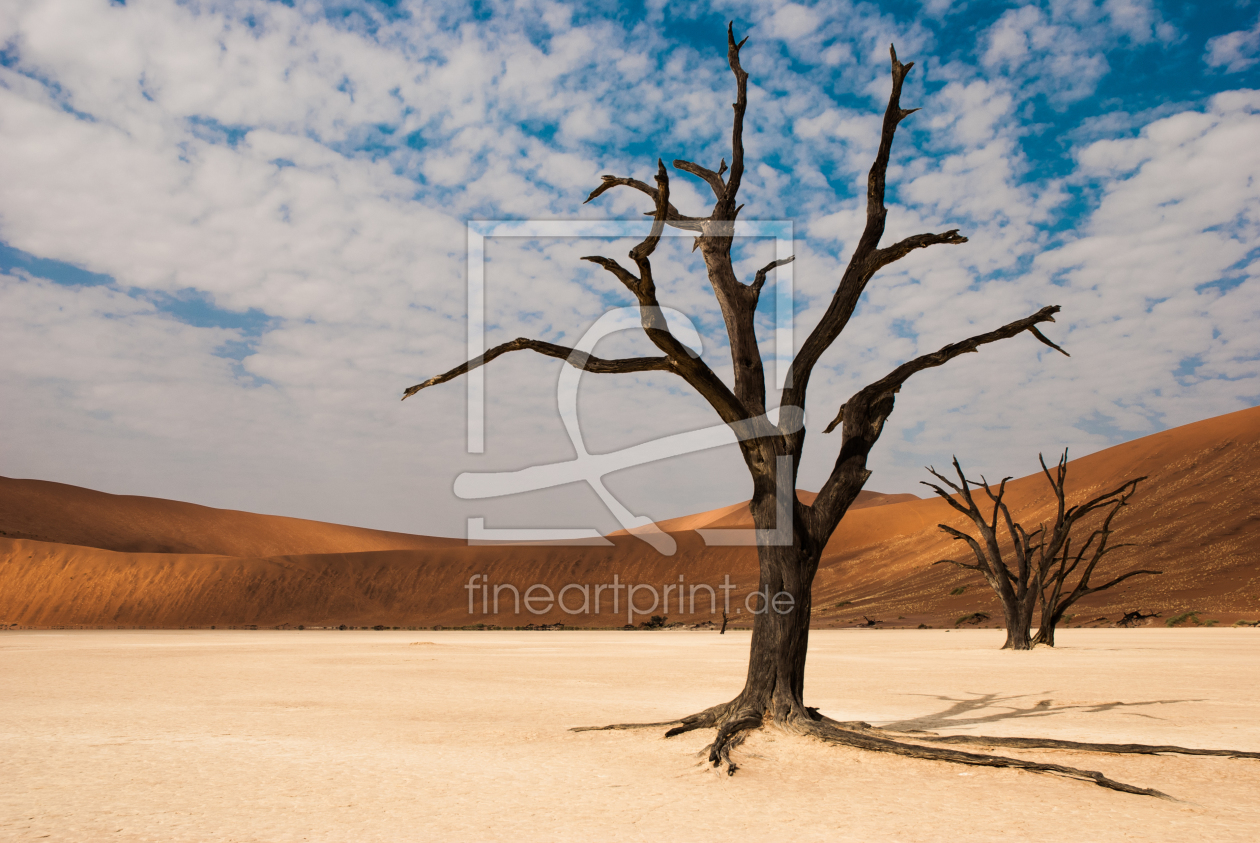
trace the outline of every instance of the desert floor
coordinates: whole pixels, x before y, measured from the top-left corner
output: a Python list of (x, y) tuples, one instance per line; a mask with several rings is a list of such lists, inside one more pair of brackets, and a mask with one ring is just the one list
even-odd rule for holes
[[(732, 697), (743, 683), (748, 632), (526, 632), (28, 631), (0, 633), (0, 840), (359, 841), (608, 840), (1051, 841), (1255, 840), (1260, 833), (1260, 760), (1168, 756), (1126, 757), (1046, 751), (1021, 755), (1104, 772), (1113, 778), (1166, 791), (1178, 802), (1129, 795), (1054, 776), (913, 760), (860, 752), (781, 734), (757, 733), (736, 756), (743, 766), (733, 778), (715, 772), (697, 758), (712, 733), (693, 733), (665, 741), (661, 730), (571, 733), (569, 726), (670, 719)], [(1056, 651), (1000, 652), (1000, 631), (823, 631), (813, 635), (806, 697), (830, 717), (949, 732), (1260, 750), (1260, 629), (1067, 630)]]

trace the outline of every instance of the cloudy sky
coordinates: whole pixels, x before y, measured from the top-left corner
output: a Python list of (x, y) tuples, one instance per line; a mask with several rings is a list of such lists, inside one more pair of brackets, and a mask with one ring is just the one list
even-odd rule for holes
[[(573, 458), (555, 398), (560, 362), (521, 351), (486, 370), (485, 453), (467, 454), (464, 383), (441, 385), (400, 403), (401, 390), (465, 359), (467, 221), (641, 219), (646, 198), (624, 190), (581, 205), (603, 172), (651, 179), (657, 157), (715, 165), (728, 151), (733, 80), (725, 63), (725, 21), (750, 38), (742, 57), (751, 79), (743, 219), (792, 221), (796, 333), (812, 328), (861, 229), (863, 187), (888, 89), (888, 43), (915, 65), (901, 102), (924, 109), (904, 123), (893, 152), (888, 238), (960, 227), (970, 243), (918, 252), (875, 278), (855, 319), (814, 375), (801, 486), (818, 489), (840, 444), (820, 432), (849, 394), (908, 358), (1057, 303), (1064, 311), (1047, 333), (1073, 354), (1065, 359), (1025, 335), (911, 379), (875, 453), (869, 489), (922, 492), (923, 466), (959, 459), (987, 475), (1032, 473), (1038, 451), (1084, 453), (1260, 402), (1260, 2), (1127, 0), (625, 3), (5, 0), (0, 22), (0, 474), (409, 532), (463, 536), (469, 516), (493, 526), (617, 527), (593, 491), (582, 483), (491, 500), (462, 501), (452, 490), (461, 472), (503, 471)], [(632, 242), (568, 238), (493, 238), (486, 242), (486, 339), (491, 344), (524, 335), (572, 345), (605, 310), (631, 303), (614, 278), (577, 259), (592, 252), (623, 259)], [(714, 415), (681, 382), (662, 375), (584, 375), (578, 405), (586, 448), (605, 453), (714, 423)], [(630, 511), (659, 519), (747, 498), (750, 483), (730, 446), (619, 471), (605, 480)], [(730, 374), (719, 315), (697, 259), (676, 239), (656, 253), (662, 301), (693, 319), (712, 367)], [(707, 214), (706, 189), (675, 171), (671, 189), (683, 213)], [(742, 243), (737, 267), (749, 276), (774, 253), (769, 240)], [(652, 353), (644, 338), (627, 332), (599, 344), (606, 354)], [(766, 351), (773, 349), (774, 298), (762, 297)]]

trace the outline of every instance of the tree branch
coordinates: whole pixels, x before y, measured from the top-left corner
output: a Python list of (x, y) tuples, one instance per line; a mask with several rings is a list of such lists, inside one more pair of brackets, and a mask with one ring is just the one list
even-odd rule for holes
[(787, 258), (773, 261), (761, 269), (757, 271), (753, 282), (749, 288), (755, 300), (759, 295), (762, 288), (770, 271), (794, 261), (795, 257), (794, 255)]
[(931, 245), (930, 238), (941, 238), (935, 242), (950, 243), (966, 242), (955, 230), (939, 235), (920, 235), (890, 247), (884, 253), (885, 261), (876, 260), (877, 248), (885, 229), (887, 210), (885, 204), (886, 173), (895, 133), (899, 123), (917, 109), (901, 109), (900, 98), (905, 78), (914, 62), (904, 64), (899, 61), (894, 48), (890, 45), (892, 86), (884, 117), (880, 141), (876, 157), (868, 173), (866, 222), (863, 232), (825, 313), (806, 339), (792, 364), (790, 377), (779, 402), (784, 405), (804, 406), (808, 385), (814, 366), (847, 325), (867, 284), (878, 269), (917, 248)]
[(621, 266), (617, 261), (601, 256), (582, 256), (580, 260), (596, 263), (612, 274), (638, 298), (640, 288), (640, 279)]
[[(828, 433), (843, 423), (842, 442), (833, 470), (812, 505), (807, 508), (808, 525), (815, 536), (830, 535), (870, 475), (866, 467), (867, 456), (882, 432), (883, 424), (894, 408), (896, 394), (907, 379), (917, 372), (941, 365), (964, 353), (975, 352), (982, 345), (1015, 336), (1039, 323), (1054, 321), (1053, 315), (1061, 310), (1060, 306), (1047, 306), (1032, 315), (1010, 323), (994, 331), (972, 337), (905, 363), (883, 378), (858, 391), (840, 409), (836, 417), (824, 430)], [(782, 394), (803, 398), (804, 392), (790, 386)]]
[[(592, 191), (583, 204), (588, 203), (610, 189), (617, 186), (628, 186), (636, 189), (652, 198), (655, 204), (659, 198), (656, 189), (637, 179), (620, 177), (609, 175), (603, 175), (601, 185)], [(675, 228), (693, 231), (701, 231), (702, 218), (688, 216), (681, 214), (673, 205), (668, 205), (666, 222)]]
[(904, 257), (914, 250), (939, 244), (960, 245), (968, 242), (968, 238), (962, 236), (955, 229), (940, 234), (928, 233), (916, 235), (907, 238), (889, 247), (875, 250), (871, 255), (868, 262), (868, 267), (871, 274), (879, 269)]
[(644, 294), (650, 295), (655, 301), (655, 287), (649, 258), (654, 252), (659, 243), (668, 214), (669, 200), (669, 182), (667, 172), (662, 161), (658, 158), (658, 171), (655, 178), (657, 185), (656, 207), (653, 225), (647, 238), (630, 251), (629, 256), (634, 260), (640, 271), (641, 301)]
[(733, 21), (728, 24), (728, 62), (737, 82), (737, 100), (733, 104), (734, 116), (732, 130), (732, 157), (730, 173), (723, 192), (720, 196), (714, 215), (717, 219), (733, 219), (739, 210), (733, 206), (740, 186), (744, 169), (744, 151), (742, 139), (743, 124), (747, 105), (747, 82), (749, 77), (740, 64), (739, 51), (746, 42), (747, 37), (737, 43), (733, 37)]
[(625, 373), (649, 371), (675, 371), (668, 357), (605, 359), (596, 357), (585, 352), (543, 341), (524, 338), (518, 338), (489, 349), (483, 354), (448, 371), (404, 390), (403, 400), (426, 388), (450, 381), (472, 370), (485, 365), (503, 354), (519, 350), (531, 350), (545, 355), (563, 360), (576, 368), (595, 373)]
[[(922, 370), (943, 365), (961, 354), (975, 352), (983, 345), (1016, 336), (1023, 331), (1030, 331), (1044, 342), (1067, 355), (1065, 351), (1044, 338), (1033, 327), (1038, 323), (1055, 321), (1052, 315), (1060, 311), (1060, 306), (1047, 306), (1032, 315), (1008, 324), (1000, 328), (944, 347), (937, 351), (916, 358), (900, 366), (882, 379), (864, 388), (858, 395), (892, 394), (914, 374)], [(845, 421), (845, 404), (841, 408), (835, 419), (823, 431), (830, 432)]]
[[(958, 486), (948, 478), (938, 472), (932, 467), (925, 467), (928, 471), (954, 490), (952, 495), (943, 489), (927, 481), (919, 481), (923, 485), (927, 485), (950, 506), (968, 517), (972, 517), (973, 513), (979, 513), (970, 494), (970, 488), (966, 479), (957, 463), (957, 459), (955, 456), (954, 463), (963, 486)], [(967, 501), (968, 506), (964, 507), (954, 496), (958, 496)]]
[(703, 179), (708, 183), (717, 199), (721, 200), (726, 192), (726, 184), (718, 173), (702, 166), (682, 159), (675, 159), (672, 164), (675, 168), (691, 174)]
[(1139, 575), (1163, 575), (1162, 571), (1147, 570), (1143, 569), (1129, 572), (1118, 577), (1102, 585), (1096, 587), (1092, 587), (1087, 590), (1086, 594), (1090, 594), (1108, 589), (1131, 577)]

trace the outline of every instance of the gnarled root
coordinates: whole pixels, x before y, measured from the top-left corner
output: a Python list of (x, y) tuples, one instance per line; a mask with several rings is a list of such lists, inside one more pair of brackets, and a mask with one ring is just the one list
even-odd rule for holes
[(727, 766), (727, 775), (734, 775), (738, 767), (730, 758), (730, 752), (744, 741), (749, 731), (762, 727), (764, 720), (760, 714), (749, 711), (745, 711), (729, 719), (719, 727), (714, 742), (709, 746), (708, 760), (719, 769), (724, 762)]
[(865, 750), (974, 766), (1003, 767), (1064, 776), (1121, 792), (1170, 799), (1168, 795), (1154, 789), (1142, 788), (1111, 779), (1099, 772), (1061, 765), (966, 751), (939, 746), (945, 744), (1026, 749), (1052, 749), (1120, 754), (1173, 754), (1260, 759), (1260, 752), (1185, 748), (1171, 745), (1120, 744), (1095, 743), (1036, 738), (945, 735), (922, 731), (896, 731), (884, 729), (859, 721), (840, 722), (821, 715), (813, 708), (791, 711), (781, 723), (744, 705), (738, 699), (674, 721), (574, 728), (570, 731), (619, 730), (673, 726), (664, 734), (667, 738), (701, 728), (717, 728), (715, 740), (706, 749), (709, 762), (720, 768), (724, 763), (730, 776), (739, 768), (730, 758), (731, 751), (743, 743), (749, 733), (771, 722), (788, 732), (813, 736), (826, 742)]

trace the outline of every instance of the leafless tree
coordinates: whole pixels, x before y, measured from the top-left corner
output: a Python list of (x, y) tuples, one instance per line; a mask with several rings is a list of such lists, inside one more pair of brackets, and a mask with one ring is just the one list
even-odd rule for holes
[[(1130, 578), (1141, 575), (1157, 575), (1163, 572), (1143, 569), (1130, 571), (1097, 586), (1090, 586), (1090, 577), (1107, 553), (1132, 544), (1109, 544), (1113, 518), (1124, 508), (1145, 476), (1129, 480), (1118, 488), (1078, 506), (1065, 509), (1065, 483), (1067, 472), (1067, 452), (1066, 448), (1053, 476), (1042, 459), (1041, 464), (1057, 498), (1057, 514), (1050, 544), (1052, 549), (1057, 542), (1059, 549), (1051, 555), (1040, 577), (1039, 589), (1041, 620), (1033, 644), (1043, 643), (1054, 647), (1056, 626), (1063, 618), (1067, 610), (1082, 597), (1109, 589)], [(1084, 543), (1073, 553), (1071, 530), (1076, 523), (1095, 509), (1105, 512), (1101, 526), (1092, 531)], [(1067, 583), (1074, 573), (1078, 575), (1075, 586), (1068, 587)]]
[[(728, 26), (728, 61), (736, 83), (729, 172), (725, 160), (714, 170), (686, 160), (674, 160), (674, 167), (706, 182), (715, 201), (708, 216), (686, 215), (671, 203), (668, 171), (659, 159), (654, 186), (633, 178), (605, 175), (587, 202), (618, 186), (642, 192), (653, 203), (651, 234), (629, 252), (634, 270), (602, 255), (583, 258), (604, 268), (634, 296), (640, 308), (642, 328), (661, 355), (626, 359), (603, 359), (551, 343), (521, 338), (496, 346), (480, 356), (406, 390), (404, 398), (430, 386), (447, 382), (508, 352), (529, 349), (597, 374), (655, 371), (676, 374), (708, 402), (722, 420), (740, 435), (739, 447), (753, 482), (751, 513), (761, 536), (791, 523), (791, 542), (759, 541), (760, 591), (792, 605), (789, 612), (765, 611), (755, 616), (745, 688), (734, 699), (671, 722), (603, 727), (613, 729), (672, 725), (667, 737), (707, 727), (717, 730), (708, 755), (713, 764), (736, 771), (729, 754), (751, 731), (771, 722), (784, 730), (841, 744), (923, 758), (1060, 773), (1135, 793), (1156, 793), (1110, 780), (1098, 773), (929, 745), (929, 735), (899, 736), (861, 724), (832, 721), (805, 705), (803, 689), (812, 600), (811, 588), (823, 548), (870, 475), (866, 460), (894, 406), (896, 394), (911, 376), (994, 342), (1026, 333), (1062, 352), (1037, 329), (1061, 309), (1051, 305), (1021, 319), (912, 359), (850, 396), (825, 432), (842, 427), (839, 451), (832, 470), (812, 505), (803, 505), (794, 492), (805, 435), (803, 410), (814, 367), (847, 326), (864, 290), (878, 270), (921, 248), (966, 243), (957, 230), (914, 235), (881, 248), (886, 219), (885, 178), (896, 128), (915, 110), (900, 107), (903, 82), (913, 63), (902, 63), (891, 49), (891, 88), (876, 157), (868, 175), (865, 228), (822, 316), (793, 359), (775, 423), (767, 417), (767, 388), (753, 318), (767, 275), (792, 258), (768, 263), (746, 284), (735, 275), (731, 253), (735, 221), (742, 207), (737, 201), (745, 168), (743, 139), (748, 77), (740, 62), (741, 46)], [(694, 233), (722, 314), (733, 360), (734, 382), (730, 386), (672, 333), (660, 308), (651, 259), (666, 225)], [(985, 739), (989, 745), (1003, 745), (1003, 739)]]
[[(1040, 566), (1035, 558), (1036, 552), (1044, 551), (1045, 543), (1037, 541), (1041, 530), (1028, 534), (1021, 525), (1013, 521), (1004, 499), (1008, 478), (1003, 479), (995, 492), (982, 476), (980, 485), (992, 505), (991, 517), (986, 517), (972, 493), (973, 482), (967, 480), (958, 461), (955, 457), (953, 462), (958, 478), (957, 484), (932, 468), (927, 469), (953, 492), (947, 491), (938, 485), (923, 481), (952, 507), (972, 520), (979, 535), (978, 539), (943, 523), (937, 526), (958, 541), (966, 542), (975, 555), (975, 563), (944, 558), (933, 564), (950, 564), (981, 573), (997, 595), (1003, 607), (1007, 636), (1003, 649), (1027, 650), (1031, 648), (1030, 625), (1039, 592)], [(1015, 562), (1014, 569), (1004, 560), (1000, 538), (1000, 516), (1004, 522)]]
[[(1057, 499), (1056, 522), (1048, 530), (1044, 524), (1031, 533), (1013, 519), (1005, 499), (1007, 476), (995, 491), (982, 476), (979, 485), (967, 479), (956, 457), (953, 461), (958, 483), (931, 468), (927, 469), (950, 489), (924, 481), (944, 501), (974, 522), (978, 538), (945, 524), (938, 525), (942, 531), (971, 547), (975, 562), (945, 559), (933, 564), (950, 564), (982, 574), (1003, 605), (1007, 637), (1002, 649), (1027, 650), (1039, 643), (1054, 646), (1054, 630), (1068, 608), (1083, 597), (1112, 587), (1132, 577), (1161, 571), (1133, 570), (1094, 588), (1088, 582), (1100, 560), (1110, 551), (1130, 545), (1109, 545), (1112, 520), (1146, 477), (1132, 479), (1113, 490), (1077, 506), (1066, 507), (1067, 452), (1066, 448), (1053, 475), (1039, 455), (1044, 473)], [(1071, 532), (1084, 517), (1099, 510), (1106, 512), (1102, 523), (1073, 555)], [(982, 488), (993, 508), (986, 517), (972, 492), (973, 487)], [(1041, 622), (1035, 639), (1030, 632), (1037, 604), (1042, 605)], [(1075, 586), (1066, 588), (1070, 576), (1079, 571)], [(1006, 541), (1000, 536), (1002, 526), (1006, 527)]]

